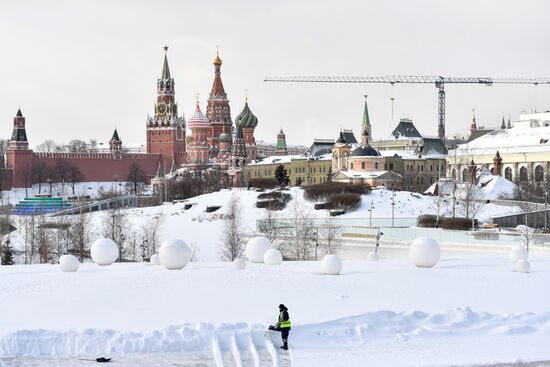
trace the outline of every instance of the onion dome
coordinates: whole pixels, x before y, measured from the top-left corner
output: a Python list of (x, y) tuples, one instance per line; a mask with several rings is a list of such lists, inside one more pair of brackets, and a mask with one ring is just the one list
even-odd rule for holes
[(381, 154), (375, 149), (369, 145), (362, 145), (353, 150), (353, 151), (350, 156), (359, 156), (364, 157), (362, 156), (370, 157), (374, 157), (381, 156)]
[(187, 127), (191, 129), (198, 128), (208, 128), (209, 126), (209, 121), (208, 119), (200, 109), (199, 103), (197, 100), (196, 108), (194, 113), (190, 118), (187, 123)]
[(222, 143), (220, 142), (231, 143), (232, 141), (232, 139), (230, 135), (224, 132), (220, 134), (218, 138), (218, 142)]
[(254, 128), (257, 126), (258, 122), (258, 118), (253, 114), (249, 108), (247, 101), (242, 111), (237, 117), (235, 120), (236, 126), (240, 126), (244, 128)]
[(218, 51), (214, 60), (213, 59), (213, 64), (216, 66), (220, 66), (222, 65), (222, 61), (219, 57), (219, 53)]

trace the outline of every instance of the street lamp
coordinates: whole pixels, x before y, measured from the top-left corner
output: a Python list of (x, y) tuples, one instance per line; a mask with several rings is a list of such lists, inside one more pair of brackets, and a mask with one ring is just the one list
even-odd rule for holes
[(370, 214), (370, 222), (369, 227), (372, 227), (372, 215), (374, 207), (373, 205), (373, 201), (371, 199), (370, 209), (368, 209), (368, 210)]
[(47, 178), (46, 182), (49, 184), (49, 194), (51, 198), (52, 196), (52, 180), (51, 178)]

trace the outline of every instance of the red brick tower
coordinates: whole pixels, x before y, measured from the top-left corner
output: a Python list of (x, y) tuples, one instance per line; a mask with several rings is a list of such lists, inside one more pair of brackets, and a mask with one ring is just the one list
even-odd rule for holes
[(12, 169), (13, 187), (30, 187), (32, 184), (32, 150), (29, 149), (25, 127), (25, 118), (19, 109), (13, 121), (13, 132), (7, 148), (7, 168)]
[(210, 123), (210, 128), (207, 136), (209, 145), (213, 148), (211, 153), (215, 154), (219, 150), (218, 143), (218, 138), (220, 134), (225, 133), (231, 135), (232, 133), (232, 128), (231, 113), (228, 99), (222, 82), (220, 68), (221, 70), (222, 61), (219, 57), (218, 51), (216, 57), (213, 62), (215, 70), (215, 75), (211, 93), (210, 92), (206, 110), (206, 115)]
[(207, 139), (207, 135), (210, 125), (207, 117), (200, 111), (199, 101), (197, 100), (196, 108), (194, 113), (189, 120), (187, 126), (192, 131), (193, 139), (188, 143), (187, 154), (187, 165), (192, 170), (199, 170), (207, 167), (209, 160), (209, 147)]
[(153, 117), (148, 117), (146, 122), (147, 128), (147, 153), (160, 153), (163, 166), (165, 173), (173, 162), (179, 167), (184, 162), (185, 154), (185, 121), (183, 116), (178, 117), (177, 103), (175, 101), (174, 79), (171, 77), (167, 59), (167, 53), (168, 47), (164, 46), (165, 54), (163, 68), (161, 77), (157, 82), (157, 96), (155, 106), (155, 113)]

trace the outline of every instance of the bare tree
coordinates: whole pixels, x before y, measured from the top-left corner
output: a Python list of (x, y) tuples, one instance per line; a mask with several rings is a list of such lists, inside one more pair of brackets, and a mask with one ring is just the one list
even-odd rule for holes
[(85, 257), (87, 256), (88, 246), (92, 239), (93, 235), (93, 229), (90, 214), (81, 210), (79, 214), (73, 215), (71, 218), (71, 224), (69, 232), (69, 238), (72, 249), (71, 249), (74, 254), (79, 257), (80, 261), (83, 262)]
[(68, 180), (69, 175), (71, 168), (71, 164), (65, 160), (61, 159), (57, 159), (54, 168), (55, 177), (56, 181), (61, 183), (62, 185), (62, 192), (64, 192), (64, 185)]
[(532, 241), (534, 238), (535, 230), (532, 228), (525, 225), (517, 225), (516, 230), (520, 233), (520, 237), (523, 242), (523, 243), (526, 248), (527, 252), (529, 252), (529, 246)]
[(226, 207), (226, 213), (224, 219), (224, 227), (222, 237), (222, 245), (220, 251), (221, 260), (232, 261), (241, 256), (243, 251), (242, 224), (241, 206), (240, 201), (237, 195), (233, 193)]
[(292, 223), (289, 227), (287, 234), (288, 236), (288, 241), (282, 246), (282, 250), (289, 253), (295, 260), (311, 260), (312, 256), (312, 244), (314, 237), (314, 233), (315, 229), (311, 217), (311, 213), (304, 201), (301, 197), (297, 196), (290, 203), (289, 219)]
[(156, 251), (159, 241), (160, 243), (159, 234), (161, 229), (164, 221), (164, 215), (161, 213), (153, 217), (152, 220), (147, 220), (145, 224), (142, 227), (142, 241), (143, 239), (142, 248), (142, 253), (143, 259), (151, 257)]
[(42, 185), (52, 175), (51, 169), (46, 163), (42, 161), (38, 161), (37, 163), (32, 165), (32, 182), (38, 184), (39, 194), (41, 194), (41, 191)]
[(266, 238), (270, 240), (272, 244), (275, 244), (277, 240), (279, 240), (282, 234), (282, 230), (280, 224), (280, 219), (278, 213), (269, 206), (264, 211), (261, 219), (262, 227), (261, 229)]
[(103, 234), (104, 236), (112, 239), (117, 245), (119, 254), (118, 259), (119, 262), (123, 260), (124, 252), (124, 247), (126, 236), (129, 231), (130, 227), (127, 215), (127, 213), (119, 207), (115, 207), (108, 210), (105, 214), (103, 221)]
[(319, 232), (319, 246), (324, 254), (337, 254), (342, 247), (342, 236), (343, 228), (337, 224), (335, 218), (327, 217), (324, 222), (322, 227)]
[(127, 179), (127, 181), (133, 185), (133, 192), (136, 196), (138, 193), (138, 188), (146, 182), (146, 172), (136, 163), (132, 163), (129, 167)]
[(68, 182), (70, 182), (72, 190), (72, 194), (75, 195), (75, 185), (83, 180), (83, 175), (80, 170), (80, 168), (76, 165), (70, 164), (68, 168), (67, 177)]
[(87, 153), (89, 149), (88, 144), (88, 143), (82, 140), (78, 139), (74, 139), (70, 141), (69, 141), (66, 146), (69, 153)]
[(57, 148), (57, 145), (53, 140), (49, 139), (48, 139), (43, 142), (37, 145), (35, 151), (40, 152), (55, 152)]
[(477, 213), (481, 208), (484, 205), (482, 193), (480, 189), (475, 182), (469, 181), (462, 187), (461, 193), (462, 199), (462, 207), (466, 218), (472, 220), (472, 228), (476, 227), (475, 226), (475, 217)]

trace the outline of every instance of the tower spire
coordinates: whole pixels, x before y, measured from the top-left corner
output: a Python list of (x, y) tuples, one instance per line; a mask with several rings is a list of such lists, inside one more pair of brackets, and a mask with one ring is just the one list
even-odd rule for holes
[(362, 123), (361, 128), (362, 132), (366, 130), (367, 131), (369, 136), (371, 135), (371, 125), (368, 108), (367, 101), (367, 96), (369, 95), (364, 95), (365, 100), (364, 105), (364, 110)]
[(164, 61), (163, 66), (162, 75), (161, 79), (166, 80), (171, 78), (170, 73), (168, 62), (167, 58), (168, 46), (165, 45), (163, 48), (165, 53)]

